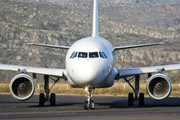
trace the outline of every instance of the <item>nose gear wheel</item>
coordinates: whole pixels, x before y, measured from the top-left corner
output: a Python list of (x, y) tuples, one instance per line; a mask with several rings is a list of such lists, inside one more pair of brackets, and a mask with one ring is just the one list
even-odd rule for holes
[(83, 107), (85, 110), (89, 109), (93, 110), (95, 108), (95, 104), (93, 100), (91, 99), (92, 97), (91, 93), (94, 88), (88, 88), (87, 93), (88, 93), (87, 98), (86, 102), (85, 100), (83, 106)]

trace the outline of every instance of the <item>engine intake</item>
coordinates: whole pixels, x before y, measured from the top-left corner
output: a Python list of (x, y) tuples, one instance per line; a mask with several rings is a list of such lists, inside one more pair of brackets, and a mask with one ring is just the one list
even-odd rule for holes
[(156, 100), (162, 100), (166, 98), (170, 95), (172, 87), (172, 84), (170, 80), (166, 75), (162, 74), (156, 74), (152, 76), (148, 79), (147, 84), (147, 91), (150, 97)]
[(25, 74), (19, 74), (14, 77), (12, 79), (9, 86), (10, 87), (10, 91), (12, 95), (12, 97), (18, 100), (23, 101), (30, 99), (33, 95), (35, 90), (35, 83), (34, 81), (29, 75)]

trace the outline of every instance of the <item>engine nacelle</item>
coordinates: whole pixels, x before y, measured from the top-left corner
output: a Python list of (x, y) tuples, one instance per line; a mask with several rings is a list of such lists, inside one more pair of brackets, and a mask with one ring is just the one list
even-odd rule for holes
[(23, 101), (30, 99), (33, 95), (35, 90), (35, 82), (29, 75), (25, 74), (19, 74), (14, 77), (12, 79), (9, 85), (10, 90), (12, 97), (18, 100)]
[(170, 80), (166, 75), (162, 74), (156, 74), (152, 76), (148, 79), (147, 83), (147, 87), (146, 88), (148, 93), (150, 97), (156, 100), (162, 100), (166, 98), (170, 95), (172, 87), (172, 84)]

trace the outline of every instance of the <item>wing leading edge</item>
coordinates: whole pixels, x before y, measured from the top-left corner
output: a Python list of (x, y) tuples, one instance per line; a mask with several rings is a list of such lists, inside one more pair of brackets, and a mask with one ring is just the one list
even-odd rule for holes
[(25, 70), (27, 72), (31, 73), (35, 73), (40, 74), (53, 76), (62, 77), (64, 76), (64, 73), (65, 69), (48, 68), (36, 67), (25, 66), (13, 65), (4, 64), (0, 64), (0, 70), (4, 70), (15, 71), (20, 71)]
[(118, 78), (122, 78), (125, 77), (137, 75), (150, 73), (154, 72), (158, 72), (158, 70), (165, 70), (163, 71), (173, 70), (180, 69), (180, 64), (173, 64), (171, 65), (167, 65), (157, 66), (147, 67), (133, 68), (121, 69), (117, 69), (118, 71)]

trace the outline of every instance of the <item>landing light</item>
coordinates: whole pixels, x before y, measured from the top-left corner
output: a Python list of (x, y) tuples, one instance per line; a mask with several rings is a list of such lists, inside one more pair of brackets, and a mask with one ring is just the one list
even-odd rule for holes
[(86, 86), (85, 91), (88, 91), (88, 87), (87, 88)]

